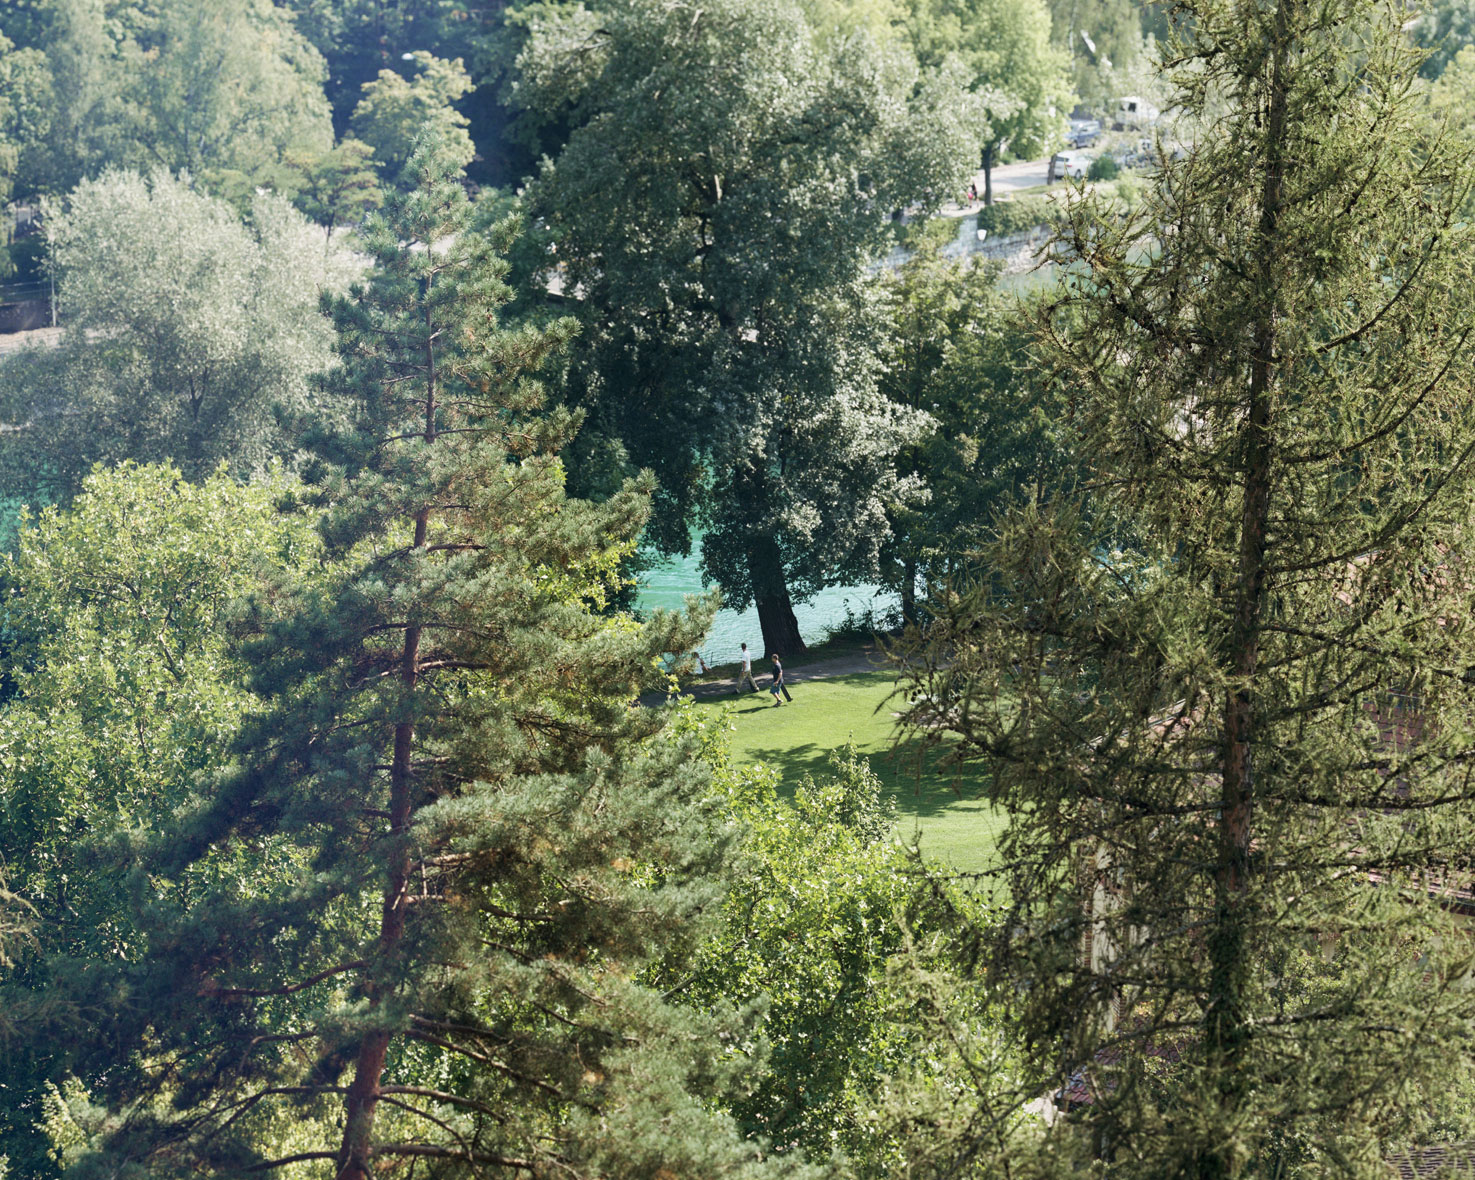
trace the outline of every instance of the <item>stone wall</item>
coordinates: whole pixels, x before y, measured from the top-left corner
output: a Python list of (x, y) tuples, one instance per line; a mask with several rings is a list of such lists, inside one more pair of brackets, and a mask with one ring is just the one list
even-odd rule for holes
[[(1024, 273), (1038, 264), (1040, 251), (1049, 240), (1051, 232), (1049, 227), (1041, 225), (1024, 232), (998, 236), (988, 235), (982, 242), (978, 240), (977, 215), (959, 217), (957, 236), (941, 251), (945, 257), (960, 259), (972, 255), (1002, 262), (1005, 275)], [(911, 252), (899, 246), (893, 249), (881, 263), (887, 269), (897, 269), (911, 258)]]

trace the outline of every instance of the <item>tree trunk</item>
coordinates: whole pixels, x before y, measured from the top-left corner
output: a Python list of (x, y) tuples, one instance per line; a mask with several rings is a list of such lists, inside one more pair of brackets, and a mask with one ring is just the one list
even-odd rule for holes
[[(1268, 299), (1255, 330), (1243, 439), (1242, 501), (1237, 582), (1229, 654), (1234, 680), (1225, 698), (1223, 771), (1215, 881), (1216, 913), (1208, 945), (1210, 965), (1209, 1000), (1206, 1012), (1206, 1046), (1226, 1113), (1235, 1110), (1247, 1081), (1242, 1061), (1250, 1033), (1243, 1007), (1250, 897), (1249, 886), (1255, 798), (1252, 753), (1254, 734), (1254, 680), (1257, 673), (1266, 576), (1273, 437), (1271, 406), (1278, 309), (1273, 292), (1278, 257), (1278, 219), (1283, 196), (1282, 142), (1288, 116), (1284, 77), (1286, 7), (1276, 10), (1280, 34), (1271, 80), (1266, 135), (1266, 167), (1260, 219), (1261, 273)], [(1242, 1168), (1230, 1146), (1209, 1147), (1200, 1158), (1198, 1175), (1206, 1180), (1234, 1177)]]
[(902, 619), (905, 624), (914, 624), (917, 619), (916, 588), (917, 564), (915, 560), (909, 557), (903, 560), (900, 592)]
[(984, 146), (981, 153), (981, 165), (984, 175), (984, 184), (983, 203), (985, 207), (990, 206), (994, 203), (992, 191), (991, 176), (995, 150), (994, 145), (991, 143)]
[(770, 536), (756, 538), (748, 547), (749, 574), (762, 633), (765, 654), (791, 656), (807, 650), (798, 628), (787, 586), (777, 542)]
[(756, 602), (765, 650), (770, 655), (776, 653), (786, 657), (806, 651), (806, 646), (800, 634), (790, 600), (786, 591), (779, 596), (756, 598)]
[[(377, 956), (381, 962), (395, 954), (404, 935), (412, 860), (407, 838), (413, 817), (414, 737), (413, 698), (418, 679), (422, 628), (418, 623), (407, 626), (400, 658), (399, 678), (404, 687), (403, 718), (396, 723), (390, 772), (389, 845)], [(373, 1126), (390, 1036), (389, 1029), (376, 1029), (364, 1034), (357, 1059), (354, 1077), (346, 1095), (346, 1126), (336, 1162), (336, 1180), (373, 1180)], [(427, 333), (424, 441), (433, 443), (436, 436), (436, 364), (429, 301), (430, 279), (425, 282)], [(427, 543), (430, 508), (422, 508), (415, 516), (412, 548), (423, 550)], [(377, 1009), (383, 999), (372, 972), (364, 984), (368, 1002)]]

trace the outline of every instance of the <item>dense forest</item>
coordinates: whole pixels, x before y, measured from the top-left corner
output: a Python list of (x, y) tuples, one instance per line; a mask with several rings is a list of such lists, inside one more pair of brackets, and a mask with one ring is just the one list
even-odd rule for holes
[[(8, 0), (0, 15), (0, 1179), (523, 1177), (551, 1180), (1372, 1180), (1475, 1175), (1475, 546), (1475, 6), (1340, 0), (126, 0)], [(794, 609), (825, 590), (863, 584), (890, 597), (811, 652)], [(764, 700), (747, 665), (706, 669), (700, 655), (718, 609), (752, 607)], [(652, 561), (695, 553), (709, 591), (670, 611), (640, 601)]]

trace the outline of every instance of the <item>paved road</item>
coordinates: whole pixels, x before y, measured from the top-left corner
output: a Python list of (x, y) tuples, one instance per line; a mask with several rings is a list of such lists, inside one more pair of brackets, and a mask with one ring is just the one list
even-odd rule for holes
[[(1045, 184), (1048, 168), (1049, 156), (1036, 161), (1018, 162), (995, 167), (992, 173), (995, 196)], [(975, 174), (974, 181), (981, 195), (984, 188), (984, 175), (981, 169)]]
[[(992, 170), (994, 198), (1007, 198), (1022, 190), (1045, 185), (1048, 170), (1049, 156), (1036, 161), (1026, 161), (997, 166)], [(962, 205), (949, 202), (944, 203), (939, 210), (939, 215), (947, 217), (960, 217), (976, 213), (981, 206), (981, 202), (970, 205)], [(979, 169), (973, 174), (972, 179), (981, 198), (985, 188), (983, 171)]]

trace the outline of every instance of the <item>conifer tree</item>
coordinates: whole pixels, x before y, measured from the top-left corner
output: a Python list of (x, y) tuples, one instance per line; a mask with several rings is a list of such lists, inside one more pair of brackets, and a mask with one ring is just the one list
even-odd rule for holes
[[(567, 414), (545, 414), (533, 372), (569, 329), (500, 331), (494, 314), (510, 294), (455, 167), (432, 143), (414, 159), (419, 185), (371, 224), (372, 282), (336, 306), (342, 358), (329, 383), (357, 406), (352, 429), (319, 441), (325, 541), (335, 561), (321, 578), (263, 597), (244, 621), (262, 629), (251, 649), (270, 708), (245, 732), (237, 768), (206, 787), (171, 839), (140, 848), (130, 885), (151, 938), (146, 964), (112, 978), (94, 1051), (134, 1053), (91, 1101), (112, 1111), (72, 1161), (80, 1175), (267, 1175), (300, 1163), (343, 1180), (404, 1174), (644, 1177), (767, 1174), (756, 1147), (742, 1144), (709, 1102), (741, 1060), (725, 1021), (677, 1009), (636, 981), (648, 959), (681, 955), (718, 892), (730, 841), (676, 743), (659, 739), (660, 714), (630, 703), (655, 676), (658, 652), (691, 647), (701, 612), (640, 625), (596, 611), (643, 519), (648, 488), (630, 485), (599, 508), (565, 498), (557, 449), (576, 424)], [(258, 847), (296, 870), (198, 892), (185, 912), (170, 912), (155, 884), (219, 856)]]
[(1006, 1128), (1024, 1100), (1048, 1093), (1076, 1111), (1044, 1138), (1050, 1160), (1089, 1151), (1116, 1177), (1378, 1176), (1397, 1145), (1470, 1133), (1456, 1107), (1470, 1093), (1471, 945), (1458, 913), (1470, 909), (1475, 638), (1470, 621), (1475, 411), (1471, 398), (1471, 234), (1459, 214), (1471, 183), (1466, 153), (1421, 115), (1414, 82), (1420, 59), (1401, 39), (1402, 7), (1361, 0), (1191, 0), (1174, 10), (1181, 35), (1168, 70), (1185, 113), (1200, 123), (1193, 150), (1165, 163), (1140, 213), (1117, 221), (1090, 198), (1074, 203), (1063, 245), (1075, 262), (1042, 322), (1044, 349), (1068, 395), (1095, 486), (1090, 518), (1061, 501), (1015, 512), (984, 555), (990, 584), (952, 597), (913, 658), (914, 722), (987, 771), (990, 797), (1009, 809), (998, 925), (971, 933), (989, 980), (1013, 1009), (1033, 1074), (1024, 1093), (991, 1096), (992, 1127)]

